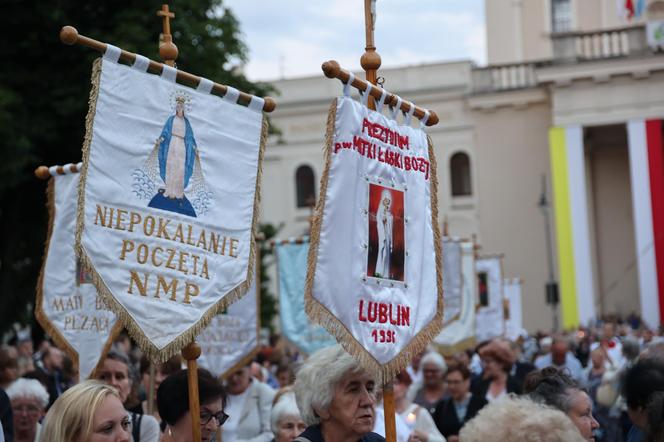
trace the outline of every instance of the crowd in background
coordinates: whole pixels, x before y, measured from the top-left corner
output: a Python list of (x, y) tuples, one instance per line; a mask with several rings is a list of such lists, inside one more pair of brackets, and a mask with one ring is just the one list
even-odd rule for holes
[[(432, 347), (412, 358), (411, 364), (393, 380), (398, 442), (419, 442), (501, 440), (521, 440), (516, 435), (526, 432), (532, 440), (664, 441), (664, 338), (661, 331), (647, 328), (635, 315), (623, 321), (614, 317), (567, 333), (524, 333), (513, 341), (499, 337), (453, 353), (442, 354)], [(97, 382), (79, 382), (74, 363), (48, 339), (35, 344), (28, 333), (19, 333), (0, 348), (0, 420), (5, 441), (51, 441), (64, 425), (78, 430), (91, 441), (112, 440), (142, 442), (191, 441), (186, 370), (180, 357), (152, 366), (126, 334), (120, 335), (93, 375)], [(297, 440), (342, 440), (343, 421), (348, 424), (349, 440), (378, 441), (384, 433), (381, 388), (369, 383), (370, 375), (360, 376), (360, 369), (341, 348), (328, 349), (329, 354), (307, 359), (282, 338), (275, 336), (259, 351), (253, 361), (231, 373), (222, 381), (201, 368), (199, 378), (203, 442), (213, 441), (219, 426), (223, 425), (223, 442), (282, 442)], [(89, 404), (81, 409), (89, 423), (65, 424), (74, 408), (63, 403)], [(109, 412), (109, 425), (96, 428), (95, 409)], [(98, 429), (100, 435), (125, 434), (125, 439), (92, 438)]]

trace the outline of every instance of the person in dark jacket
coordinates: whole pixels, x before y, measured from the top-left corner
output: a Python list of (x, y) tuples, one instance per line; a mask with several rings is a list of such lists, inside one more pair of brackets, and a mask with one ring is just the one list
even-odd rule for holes
[(481, 408), (488, 404), (484, 397), (473, 395), (470, 391), (470, 381), (471, 373), (464, 365), (452, 365), (448, 369), (445, 375), (445, 380), (450, 397), (442, 400), (438, 403), (433, 414), (433, 418), (436, 425), (441, 433), (449, 442), (453, 442), (458, 439), (459, 432), (465, 423), (474, 417)]
[(307, 429), (295, 440), (299, 442), (383, 442), (384, 438), (372, 432), (375, 422), (375, 409), (377, 385), (373, 376), (362, 369), (357, 361), (337, 345), (322, 349), (312, 355), (303, 365), (298, 372), (294, 386), (297, 404)]

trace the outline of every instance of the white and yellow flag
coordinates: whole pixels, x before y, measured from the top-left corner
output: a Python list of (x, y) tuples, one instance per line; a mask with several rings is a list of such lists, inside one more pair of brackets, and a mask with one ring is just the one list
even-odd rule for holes
[(35, 314), (40, 324), (78, 366), (80, 379), (85, 379), (89, 377), (97, 365), (100, 358), (110, 347), (114, 337), (121, 328), (114, 313), (109, 308), (92, 283), (91, 276), (83, 267), (76, 256), (74, 247), (77, 198), (79, 174), (71, 171), (73, 167), (65, 166), (66, 175), (55, 174), (49, 179), (47, 194), (49, 217), (48, 234), (40, 277), (38, 282)]
[(237, 104), (238, 93), (231, 90), (222, 98), (210, 94), (210, 82), (203, 81), (197, 90), (175, 83), (176, 70), (165, 65), (161, 76), (146, 73), (142, 62), (130, 67), (118, 63), (115, 51), (107, 51), (104, 60), (95, 65), (86, 139), (83, 150), (84, 160), (79, 197), (77, 245), (81, 257), (90, 268), (95, 284), (143, 350), (154, 360), (165, 360), (191, 341), (216, 314), (247, 292), (253, 278), (255, 249), (253, 237), (257, 220), (262, 155), (267, 126), (262, 113), (263, 100), (254, 96), (248, 108)]

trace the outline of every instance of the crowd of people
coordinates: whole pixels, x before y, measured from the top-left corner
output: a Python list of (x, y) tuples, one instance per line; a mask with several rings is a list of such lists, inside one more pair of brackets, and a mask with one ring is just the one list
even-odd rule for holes
[[(499, 337), (453, 354), (442, 354), (432, 347), (413, 357), (410, 365), (392, 380), (397, 438), (398, 442), (485, 441), (664, 441), (664, 336), (633, 319), (625, 322), (603, 321), (592, 327), (561, 334), (522, 334), (515, 342)], [(192, 442), (187, 371), (179, 356), (153, 366), (125, 334), (121, 335), (93, 373), (92, 379), (79, 381), (74, 364), (48, 339), (35, 346), (28, 334), (22, 333), (0, 347), (0, 442), (47, 442)], [(338, 345), (323, 349), (304, 359), (285, 339), (273, 338), (250, 363), (220, 379), (204, 369), (198, 368), (201, 436), (203, 442), (216, 441), (220, 432), (224, 442), (249, 442), (382, 441), (385, 433), (381, 385)]]

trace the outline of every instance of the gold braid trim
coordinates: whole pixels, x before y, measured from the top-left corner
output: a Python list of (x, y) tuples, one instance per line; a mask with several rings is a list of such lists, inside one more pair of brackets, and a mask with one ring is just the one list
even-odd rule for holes
[(356, 339), (341, 321), (313, 296), (313, 285), (317, 261), (318, 250), (328, 186), (332, 147), (336, 121), (337, 99), (333, 99), (328, 115), (324, 149), (325, 167), (320, 183), (320, 196), (314, 214), (310, 237), (310, 246), (307, 265), (307, 276), (305, 282), (305, 311), (312, 321), (319, 324), (332, 334), (347, 352), (357, 359), (361, 366), (376, 376), (378, 382), (383, 385), (391, 381), (395, 375), (407, 366), (412, 356), (424, 350), (440, 331), (442, 327), (443, 299), (442, 276), (442, 248), (438, 220), (437, 185), (436, 162), (431, 139), (427, 136), (430, 168), (431, 219), (434, 241), (436, 276), (438, 291), (436, 313), (432, 320), (392, 360), (385, 364), (380, 364)]
[[(163, 348), (159, 348), (149, 340), (135, 319), (131, 316), (123, 305), (116, 300), (104, 280), (94, 267), (89, 255), (82, 242), (82, 234), (85, 227), (85, 193), (94, 120), (101, 76), (101, 58), (96, 60), (93, 65), (92, 86), (89, 102), (90, 106), (86, 119), (86, 132), (83, 148), (83, 167), (81, 174), (79, 186), (76, 243), (76, 251), (86, 269), (90, 271), (93, 282), (99, 293), (107, 302), (112, 311), (117, 315), (120, 322), (127, 330), (131, 337), (151, 361), (155, 363), (163, 363), (179, 352), (184, 347), (195, 340), (196, 336), (208, 325), (212, 318), (244, 295), (250, 287), (254, 272), (254, 264), (256, 260), (256, 243), (251, 240), (247, 272), (247, 278), (224, 296), (213, 306), (205, 312), (200, 320), (186, 330)], [(262, 120), (254, 203), (254, 210), (251, 228), (250, 232), (255, 232), (258, 224), (261, 194), (262, 166), (268, 130), (267, 118), (263, 112)]]

